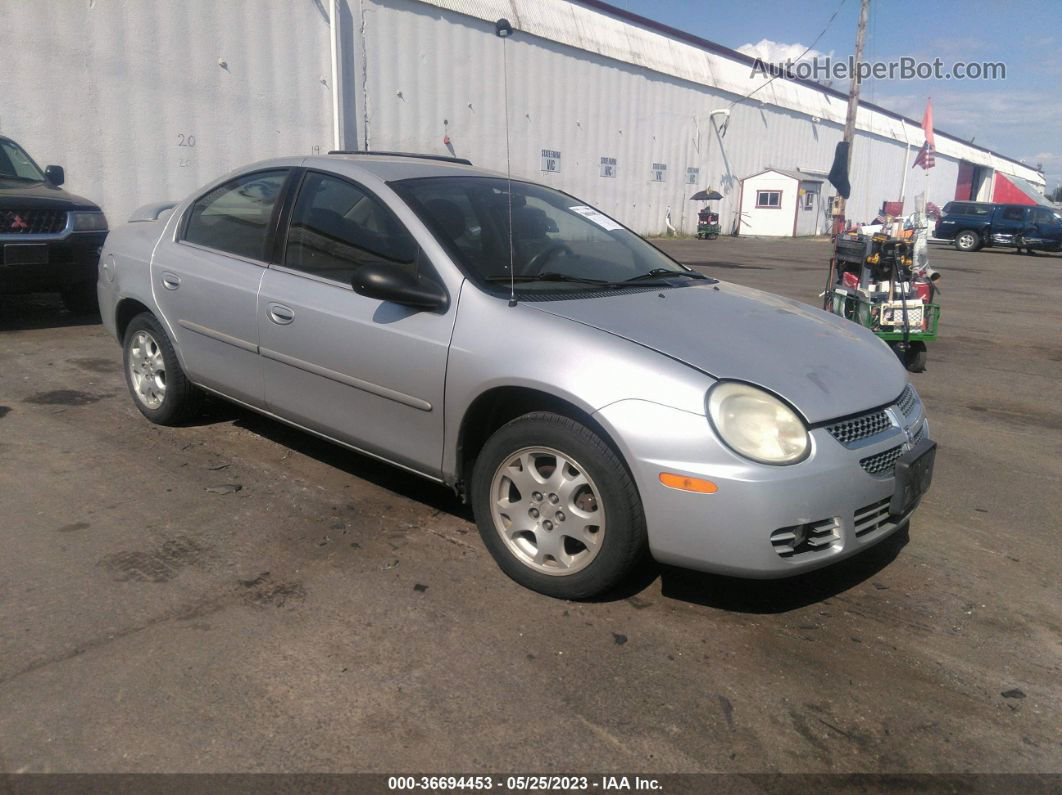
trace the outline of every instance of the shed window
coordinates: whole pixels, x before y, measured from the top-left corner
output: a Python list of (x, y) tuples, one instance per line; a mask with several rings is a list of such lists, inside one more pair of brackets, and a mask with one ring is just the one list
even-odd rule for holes
[(756, 208), (771, 208), (776, 209), (780, 208), (781, 200), (781, 191), (773, 190), (762, 190), (757, 191)]

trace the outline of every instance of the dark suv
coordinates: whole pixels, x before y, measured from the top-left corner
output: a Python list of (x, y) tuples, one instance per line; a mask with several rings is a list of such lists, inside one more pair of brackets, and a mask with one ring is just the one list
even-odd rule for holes
[(957, 250), (967, 252), (990, 246), (1002, 246), (1028, 250), (1059, 251), (1062, 247), (1062, 218), (1054, 210), (1043, 206), (1006, 204), (966, 201), (952, 201), (944, 206), (942, 215), (935, 226), (934, 237), (952, 241)]
[(69, 311), (80, 313), (96, 311), (97, 306), (96, 293), (97, 269), (100, 250), (107, 234), (107, 220), (96, 204), (60, 189), (64, 179), (63, 168), (52, 165), (42, 171), (29, 155), (13, 140), (0, 135), (0, 294), (39, 292), (59, 292)]

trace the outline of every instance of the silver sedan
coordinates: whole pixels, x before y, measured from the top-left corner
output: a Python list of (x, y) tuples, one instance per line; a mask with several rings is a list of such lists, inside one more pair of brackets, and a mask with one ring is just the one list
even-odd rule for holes
[(934, 451), (920, 399), (888, 346), (855, 324), (797, 302), (712, 279), (679, 264), (602, 212), (556, 190), (447, 159), (361, 153), (270, 160), (232, 172), (181, 202), (147, 206), (109, 236), (102, 255), (98, 291), (104, 322), (124, 347), (126, 379), (137, 408), (152, 422), (177, 425), (195, 413), (204, 392), (219, 396), (453, 488), (471, 503), (484, 543), (509, 577), (537, 591), (564, 598), (586, 598), (614, 588), (645, 557), (692, 568), (748, 577), (783, 577), (836, 562), (881, 541), (906, 522), (930, 482)]

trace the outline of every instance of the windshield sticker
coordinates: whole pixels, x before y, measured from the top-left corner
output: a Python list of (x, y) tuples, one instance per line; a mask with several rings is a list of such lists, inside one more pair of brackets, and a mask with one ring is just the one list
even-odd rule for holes
[(582, 205), (569, 207), (569, 210), (582, 216), (595, 223), (607, 231), (619, 230), (623, 228), (620, 224), (589, 206)]

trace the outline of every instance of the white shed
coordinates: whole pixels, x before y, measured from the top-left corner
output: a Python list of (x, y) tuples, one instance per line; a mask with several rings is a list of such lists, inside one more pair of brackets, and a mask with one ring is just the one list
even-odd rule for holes
[(822, 190), (823, 180), (808, 173), (774, 168), (770, 168), (741, 179), (740, 216), (738, 234), (761, 236), (810, 236), (822, 234), (828, 229), (828, 206)]

